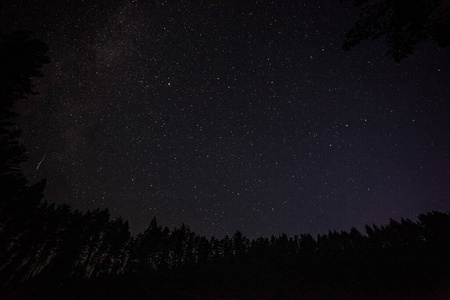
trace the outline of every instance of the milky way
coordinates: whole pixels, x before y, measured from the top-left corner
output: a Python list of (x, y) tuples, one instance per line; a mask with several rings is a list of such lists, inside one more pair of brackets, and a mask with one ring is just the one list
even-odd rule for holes
[(419, 213), (434, 210), (448, 211), (450, 207), (450, 108), (450, 52), (429, 43), (422, 44), (412, 56), (398, 64), (385, 55), (386, 45), (381, 41), (365, 42), (349, 52), (342, 51), (343, 36), (358, 17), (354, 9), (328, 1), (291, 1), (287, 4), (277, 1), (249, 5), (215, 1), (181, 1), (177, 4), (160, 1), (93, 1), (13, 1), (3, 7), (0, 24), (4, 30), (32, 30), (35, 36), (48, 44), (51, 63), (43, 70), (45, 77), (35, 81), (38, 95), (18, 104), (19, 124), (23, 130), (23, 142), (28, 149), (29, 161), (22, 166), (31, 182), (48, 178), (45, 200), (83, 210), (108, 207), (114, 217), (128, 219), (133, 233), (143, 231), (155, 215), (161, 224), (172, 227), (185, 223), (200, 234), (222, 236), (240, 230), (250, 237), (275, 234), (325, 233), (329, 230), (342, 230), (404, 217), (413, 218)]

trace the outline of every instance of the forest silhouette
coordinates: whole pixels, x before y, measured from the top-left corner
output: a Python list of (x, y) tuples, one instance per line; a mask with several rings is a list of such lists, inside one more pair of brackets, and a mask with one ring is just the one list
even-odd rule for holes
[(220, 238), (200, 236), (185, 225), (172, 229), (160, 226), (154, 217), (144, 232), (131, 236), (127, 222), (120, 218), (112, 219), (107, 209), (82, 212), (65, 205), (48, 204), (44, 199), (45, 179), (30, 186), (19, 166), (26, 160), (25, 149), (19, 142), (20, 131), (14, 130), (14, 102), (34, 94), (32, 78), (42, 76), (40, 68), (50, 60), (46, 57), (47, 46), (38, 40), (32, 40), (28, 32), (1, 36), (0, 57), (1, 61), (0, 154), (0, 299), (447, 299), (450, 295), (450, 214), (436, 211), (419, 215), (417, 222), (409, 219), (392, 220), (384, 226), (366, 225), (364, 234), (354, 228), (349, 231), (334, 231), (314, 237), (308, 233), (290, 237), (284, 234), (250, 240), (238, 231), (231, 236)]

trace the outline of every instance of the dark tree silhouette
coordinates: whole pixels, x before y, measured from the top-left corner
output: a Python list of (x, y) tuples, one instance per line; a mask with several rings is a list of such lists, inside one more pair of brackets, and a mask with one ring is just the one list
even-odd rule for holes
[(30, 40), (30, 33), (20, 32), (8, 35), (4, 34), (0, 35), (0, 260), (1, 282), (7, 282), (13, 278), (8, 271), (10, 269), (15, 271), (18, 278), (26, 278), (30, 272), (29, 268), (33, 271), (32, 262), (32, 256), (39, 252), (35, 243), (36, 237), (32, 234), (33, 222), (41, 204), (45, 184), (45, 180), (29, 187), (26, 179), (18, 166), (26, 160), (26, 152), (24, 147), (18, 140), (21, 134), (19, 130), (14, 130), (14, 105), (17, 100), (36, 93), (33, 89), (32, 78), (41, 76), (40, 69), (48, 60), (45, 54), (47, 49), (44, 43), (37, 40)]
[(23, 193), (27, 188), (27, 180), (20, 170), (19, 165), (26, 160), (26, 151), (23, 145), (18, 140), (21, 135), (21, 131), (13, 129), (16, 114), (13, 110), (15, 101), (36, 93), (33, 89), (32, 78), (42, 76), (40, 69), (43, 65), (49, 61), (46, 55), (47, 48), (45, 44), (37, 40), (30, 40), (30, 33), (24, 32), (13, 33), (8, 35), (4, 34), (0, 35), (0, 226), (4, 226), (11, 216), (11, 209), (17, 204)]
[(20, 131), (10, 129), (14, 125), (13, 118), (17, 115), (13, 110), (15, 101), (36, 93), (33, 89), (32, 78), (42, 76), (40, 70), (43, 64), (50, 62), (46, 56), (47, 48), (45, 44), (37, 40), (30, 40), (30, 33), (24, 32), (19, 32), (9, 35), (4, 34), (0, 35), (0, 139), (0, 176), (2, 176), (2, 184), (1, 188), (2, 192), (13, 189), (17, 189), (16, 185), (6, 185), (15, 179), (18, 183), (25, 184), (25, 179), (20, 174), (19, 164), (25, 161), (26, 157), (25, 152), (25, 148), (17, 141), (20, 136)]
[[(354, 5), (360, 10), (359, 19), (347, 33), (343, 44), (343, 48), (348, 51), (366, 39), (373, 40), (379, 38), (384, 37), (388, 46), (387, 53), (396, 61), (400, 61), (413, 53), (416, 46), (421, 42), (431, 40), (437, 43), (439, 47), (446, 47), (450, 45), (450, 2), (445, 0), (353, 0)], [(350, 0), (341, 0), (341, 2), (346, 2)]]
[(0, 118), (5, 119), (15, 115), (11, 110), (14, 104), (17, 99), (26, 98), (30, 95), (36, 94), (32, 80), (34, 78), (43, 76), (41, 69), (44, 64), (50, 62), (46, 55), (47, 51), (47, 45), (38, 40), (31, 40), (31, 32), (16, 32), (12, 34), (0, 34), (0, 81), (1, 113)]

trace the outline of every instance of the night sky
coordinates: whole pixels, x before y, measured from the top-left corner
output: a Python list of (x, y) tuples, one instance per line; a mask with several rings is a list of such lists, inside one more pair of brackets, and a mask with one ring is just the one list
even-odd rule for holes
[(387, 48), (383, 40), (366, 41), (347, 53), (341, 49), (345, 34), (357, 19), (357, 10), (346, 4), (337, 5), (336, 1), (261, 1), (252, 3), (248, 1), (109, 1), (90, 0), (11, 1), (0, 7), (1, 31), (31, 30), (36, 38), (48, 43), (51, 62), (43, 70), (45, 77), (35, 80), (38, 95), (17, 103), (18, 123), (23, 130), (22, 138), (30, 159), (22, 166), (31, 183), (47, 177), (45, 199), (51, 203), (66, 203), (79, 210), (108, 208), (113, 216), (128, 219), (132, 233), (142, 232), (154, 216), (160, 224), (172, 228), (186, 222), (194, 232), (204, 235), (221, 237), (239, 230), (250, 238), (275, 234), (325, 233), (329, 230), (348, 230), (353, 226), (362, 229), (365, 224), (383, 224), (402, 217), (414, 219), (417, 214), (433, 210), (450, 211), (450, 49), (441, 49), (431, 42), (420, 44), (413, 55), (399, 63), (385, 55)]

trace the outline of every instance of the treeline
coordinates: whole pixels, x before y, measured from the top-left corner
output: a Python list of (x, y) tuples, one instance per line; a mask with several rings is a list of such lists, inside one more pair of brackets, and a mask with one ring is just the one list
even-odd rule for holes
[[(16, 294), (22, 285), (34, 291), (33, 295), (43, 293), (48, 296), (59, 288), (65, 291), (78, 285), (89, 286), (96, 282), (90, 289), (85, 287), (84, 292), (91, 293), (112, 282), (121, 289), (109, 295), (110, 290), (101, 292), (100, 296), (121, 298), (137, 291), (140, 286), (145, 287), (135, 298), (151, 297), (158, 293), (171, 298), (178, 295), (183, 298), (192, 296), (259, 298), (262, 294), (284, 298), (295, 295), (324, 296), (344, 295), (349, 296), (386, 293), (382, 296), (399, 296), (410, 293), (428, 293), (450, 278), (450, 213), (433, 212), (419, 215), (417, 222), (402, 218), (400, 222), (392, 220), (385, 226), (366, 226), (365, 236), (353, 227), (349, 232), (333, 232), (315, 237), (308, 234), (291, 237), (282, 235), (250, 240), (238, 231), (233, 236), (220, 239), (204, 237), (194, 233), (185, 225), (172, 230), (160, 227), (154, 218), (146, 230), (134, 237), (130, 236), (127, 223), (120, 219), (111, 220), (107, 210), (96, 210), (83, 213), (71, 210), (67, 205), (57, 206), (41, 203), (34, 211), (14, 222), (8, 222), (1, 231), (2, 251), (0, 255), (0, 280), (6, 291), (24, 299), (28, 294)], [(75, 289), (71, 294), (80, 296), (81, 289)], [(91, 294), (82, 294), (84, 299)]]
[(450, 213), (435, 212), (419, 215), (417, 221), (403, 219), (399, 222), (392, 220), (385, 226), (366, 226), (364, 235), (353, 227), (349, 232), (333, 232), (315, 237), (307, 234), (291, 237), (284, 235), (249, 240), (239, 231), (230, 237), (208, 238), (194, 233), (185, 225), (172, 229), (161, 227), (154, 218), (145, 231), (135, 236), (130, 235), (128, 223), (121, 219), (112, 219), (107, 209), (84, 212), (73, 210), (70, 206), (49, 204), (44, 201), (45, 180), (30, 186), (20, 169), (20, 163), (26, 160), (25, 148), (19, 143), (20, 131), (14, 129), (14, 101), (34, 94), (31, 78), (43, 75), (38, 71), (47, 60), (45, 45), (24, 33), (0, 36), (0, 295), (0, 299), (272, 299), (372, 299), (422, 299), (449, 299), (450, 289), (441, 289), (450, 283)]

